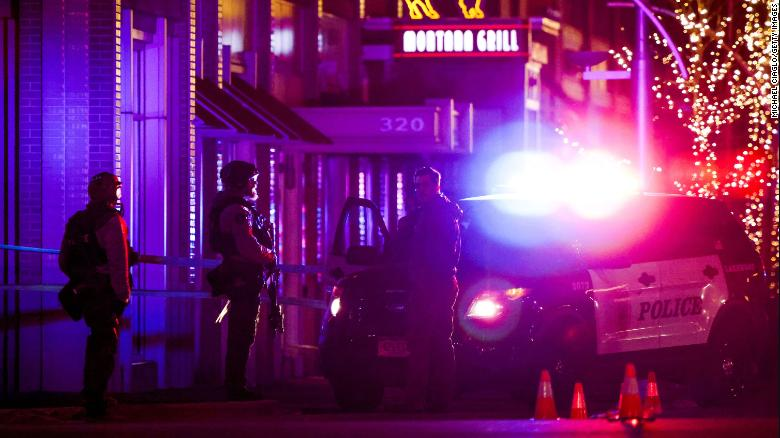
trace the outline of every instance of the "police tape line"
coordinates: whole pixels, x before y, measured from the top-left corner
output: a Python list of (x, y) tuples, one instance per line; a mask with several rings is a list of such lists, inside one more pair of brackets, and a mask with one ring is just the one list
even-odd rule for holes
[[(132, 297), (177, 298), (196, 298), (201, 299), (214, 298), (210, 292), (206, 291), (186, 291), (164, 290), (132, 289)], [(306, 307), (323, 310), (327, 308), (327, 304), (324, 300), (305, 298), (280, 296), (277, 300), (279, 304)], [(62, 285), (29, 285), (5, 284), (0, 286), (0, 291), (16, 291), (35, 292), (54, 293), (58, 292), (62, 289)], [(268, 302), (269, 300), (265, 294), (261, 294), (258, 298), (263, 302)]]
[[(139, 255), (139, 262), (141, 263), (183, 267), (208, 268), (215, 268), (221, 261), (213, 259), (194, 259), (179, 257), (148, 255)], [(324, 273), (328, 271), (324, 266), (314, 265), (295, 265), (283, 264), (278, 266), (282, 273), (313, 274)], [(59, 250), (14, 245), (0, 244), (0, 250), (8, 250), (15, 251), (59, 255)]]

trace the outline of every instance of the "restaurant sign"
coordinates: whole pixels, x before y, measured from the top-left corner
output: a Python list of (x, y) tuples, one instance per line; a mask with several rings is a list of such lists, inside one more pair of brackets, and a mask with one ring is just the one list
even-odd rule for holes
[(395, 45), (393, 57), (398, 58), (471, 57), (527, 57), (528, 24), (524, 23), (508, 24), (479, 24), (415, 25), (397, 25), (393, 27), (395, 34)]

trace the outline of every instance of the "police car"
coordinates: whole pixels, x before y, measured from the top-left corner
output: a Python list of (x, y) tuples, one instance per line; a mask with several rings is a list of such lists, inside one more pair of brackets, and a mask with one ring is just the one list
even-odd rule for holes
[[(456, 305), (455, 341), (459, 380), (466, 388), (484, 376), (501, 376), (519, 395), (533, 392), (540, 368), (550, 369), (557, 399), (563, 405), (569, 400), (574, 381), (604, 374), (617, 381), (622, 378), (619, 364), (632, 359), (642, 371), (651, 367), (692, 384), (701, 402), (740, 394), (755, 382), (765, 361), (770, 327), (766, 312), (770, 297), (761, 261), (737, 219), (719, 201), (680, 196), (640, 194), (606, 217), (586, 219), (562, 212), (534, 216), (520, 215), (506, 206), (517, 200), (492, 196), (463, 200), (462, 252), (459, 270), (460, 293)], [(320, 345), (323, 372), (332, 384), (339, 405), (348, 409), (372, 409), (381, 402), (384, 387), (403, 384), (406, 357), (405, 310), (408, 288), (403, 275), (402, 255), (396, 254), (378, 209), (369, 201), (352, 199), (345, 207), (334, 247), (334, 272), (340, 275), (323, 322)]]

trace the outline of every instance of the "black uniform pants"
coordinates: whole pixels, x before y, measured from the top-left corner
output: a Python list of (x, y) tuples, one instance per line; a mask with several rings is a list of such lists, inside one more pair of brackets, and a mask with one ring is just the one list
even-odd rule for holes
[(232, 297), (228, 317), (228, 332), (225, 371), (225, 384), (227, 388), (236, 390), (244, 388), (246, 384), (246, 370), (250, 349), (254, 341), (260, 309), (256, 290), (255, 292), (238, 297)]
[(453, 277), (448, 279), (416, 285), (413, 289), (409, 299), (408, 324), (408, 333), (407, 337), (409, 350), (406, 396), (407, 405), (412, 409), (417, 410), (427, 406), (433, 408), (446, 408), (454, 392), (455, 370), (455, 361), (452, 340), (454, 310), (453, 306), (457, 293), (457, 280)]
[(113, 291), (110, 287), (98, 287), (84, 291), (84, 319), (90, 330), (87, 340), (85, 358), (83, 395), (88, 408), (105, 409), (105, 398), (108, 382), (113, 372), (115, 365), (115, 354), (117, 349), (119, 321), (117, 315), (119, 307)]

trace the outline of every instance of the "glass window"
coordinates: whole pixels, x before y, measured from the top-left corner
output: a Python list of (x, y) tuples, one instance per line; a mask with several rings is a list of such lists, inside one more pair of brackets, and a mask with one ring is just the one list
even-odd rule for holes
[(223, 45), (229, 45), (231, 48), (231, 53), (238, 53), (244, 51), (245, 46), (246, 28), (246, 19), (247, 13), (246, 6), (246, 2), (242, 0), (222, 0), (222, 17)]

